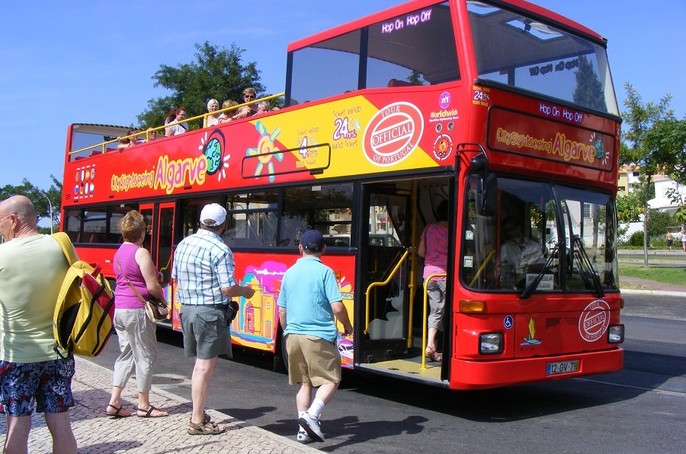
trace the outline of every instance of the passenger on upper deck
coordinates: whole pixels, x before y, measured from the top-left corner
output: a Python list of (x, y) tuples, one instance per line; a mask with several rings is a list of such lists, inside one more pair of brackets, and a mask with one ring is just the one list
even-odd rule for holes
[(153, 130), (153, 128), (149, 128), (146, 130), (147, 136), (146, 134), (145, 142), (149, 142), (156, 139), (159, 131)]
[(117, 146), (117, 150), (121, 150), (125, 149), (129, 147), (133, 144), (130, 139), (131, 138), (125, 137), (121, 137), (117, 140), (119, 140), (119, 142)]
[(119, 138), (119, 143), (117, 146), (117, 150), (122, 150), (137, 144), (136, 137), (129, 137), (133, 134), (138, 131), (131, 129), (130, 128), (127, 132), (126, 136), (124, 136)]
[(188, 130), (188, 124), (185, 122), (181, 123), (186, 117), (186, 110), (182, 107), (178, 107), (169, 112), (165, 120), (165, 126), (171, 123), (180, 122), (165, 128), (165, 135), (167, 137), (184, 133)]
[(210, 99), (207, 104), (207, 109), (210, 114), (204, 117), (203, 126), (204, 128), (213, 126), (218, 125), (219, 121), (220, 114), (216, 113), (219, 109), (219, 102), (215, 99)]
[[(219, 117), (219, 123), (223, 123), (231, 121), (233, 116), (237, 109), (230, 109), (221, 113)], [(222, 105), (222, 110), (233, 106), (237, 106), (238, 102), (231, 100), (225, 100)]]
[(255, 114), (261, 114), (269, 112), (271, 110), (270, 107), (269, 103), (265, 101), (264, 101), (257, 103), (257, 109)]
[[(257, 107), (255, 103), (241, 107), (236, 115), (233, 116), (232, 119), (238, 119), (247, 117), (252, 116), (257, 112)], [(243, 90), (243, 97), (244, 103), (248, 103), (254, 101), (256, 98), (256, 92), (254, 88), (250, 87)]]

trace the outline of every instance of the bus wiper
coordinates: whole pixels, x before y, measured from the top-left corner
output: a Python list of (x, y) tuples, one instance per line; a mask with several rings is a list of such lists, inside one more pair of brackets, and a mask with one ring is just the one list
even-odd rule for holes
[(526, 288), (522, 292), (519, 296), (521, 300), (522, 299), (528, 299), (539, 284), (544, 275), (549, 271), (553, 261), (559, 250), (560, 243), (556, 243), (555, 245), (549, 254), (547, 259), (542, 269)]
[(599, 298), (604, 296), (604, 291), (598, 275), (595, 270), (591, 261), (586, 252), (582, 242), (579, 236), (575, 235), (573, 239), (573, 245), (576, 245), (579, 255), (579, 263), (580, 269), (579, 271), (585, 282), (587, 278), (583, 275), (584, 271), (590, 274), (590, 275), (595, 292), (595, 296)]

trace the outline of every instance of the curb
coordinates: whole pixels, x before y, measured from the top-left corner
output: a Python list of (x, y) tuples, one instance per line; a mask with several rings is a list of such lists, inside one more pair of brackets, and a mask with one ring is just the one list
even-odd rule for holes
[(682, 297), (686, 297), (686, 292), (674, 291), (649, 290), (638, 289), (620, 289), (620, 294), (629, 294), (644, 295), (665, 296)]

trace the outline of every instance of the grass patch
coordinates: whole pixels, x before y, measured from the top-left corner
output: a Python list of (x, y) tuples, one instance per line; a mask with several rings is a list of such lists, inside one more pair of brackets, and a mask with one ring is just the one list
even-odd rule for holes
[(647, 267), (640, 265), (621, 263), (619, 265), (619, 269), (620, 283), (622, 277), (629, 277), (645, 279), (673, 285), (686, 285), (686, 269), (679, 267), (669, 267), (651, 266)]

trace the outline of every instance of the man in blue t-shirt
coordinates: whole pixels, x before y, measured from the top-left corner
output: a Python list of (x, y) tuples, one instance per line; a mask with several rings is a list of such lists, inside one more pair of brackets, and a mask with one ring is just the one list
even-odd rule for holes
[[(280, 322), (285, 336), (288, 356), (289, 384), (301, 384), (300, 389), (296, 396), (296, 403), (300, 428), (296, 438), (298, 442), (306, 443), (312, 440), (325, 441), (318, 419), (324, 407), (331, 399), (337, 390), (341, 380), (341, 360), (336, 345), (338, 331), (334, 317), (343, 325), (345, 335), (352, 335), (352, 327), (338, 287), (334, 272), (320, 261), (325, 248), (323, 235), (318, 230), (307, 230), (301, 234), (298, 248), (302, 256), (284, 275), (278, 300)], [(313, 399), (312, 394), (313, 388), (318, 388)]]

